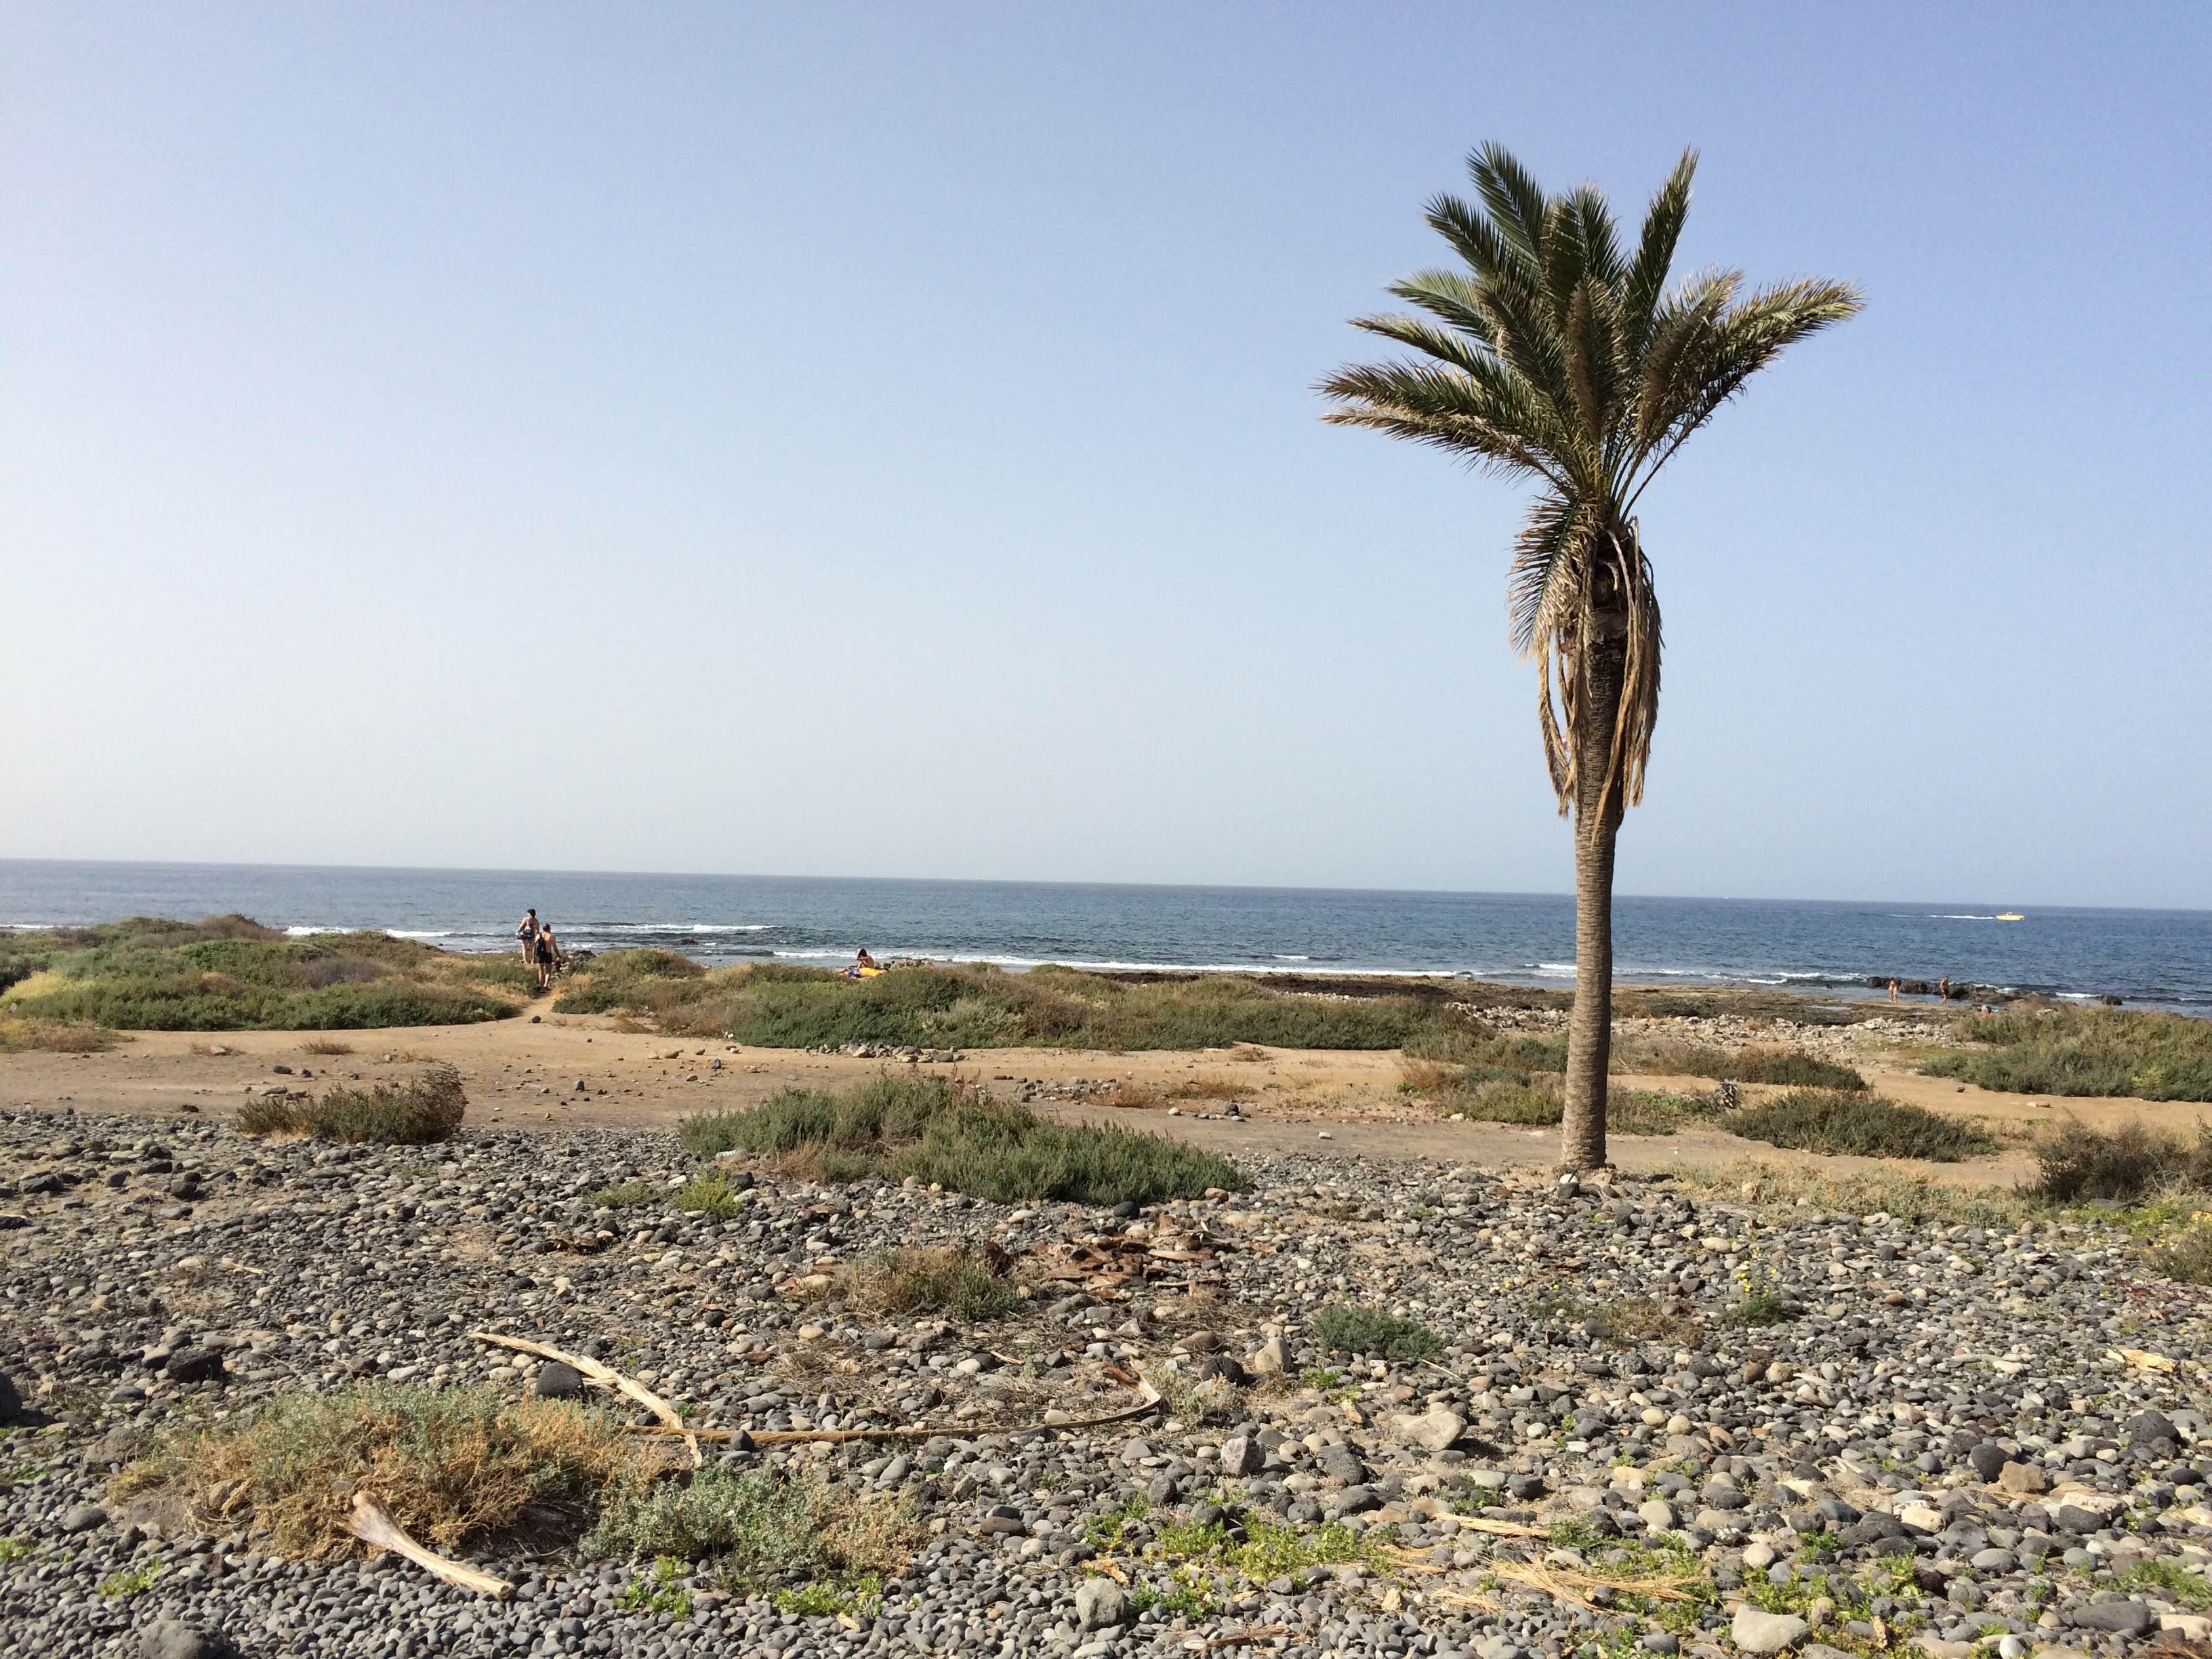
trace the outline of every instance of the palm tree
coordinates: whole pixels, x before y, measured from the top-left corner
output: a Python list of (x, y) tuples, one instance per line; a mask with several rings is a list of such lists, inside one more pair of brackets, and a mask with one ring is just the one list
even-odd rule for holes
[(1474, 467), (1538, 486), (1515, 548), (1507, 586), (1512, 641), (1539, 668), (1541, 741), (1561, 815), (1575, 814), (1577, 987), (1567, 1057), (1562, 1162), (1577, 1170), (1604, 1164), (1613, 961), (1611, 908), (1616, 835), (1626, 805), (1639, 802), (1658, 704), (1662, 621), (1634, 511), (1644, 489), (1680, 445), (1786, 346), (1863, 308), (1857, 290), (1844, 283), (1802, 279), (1743, 293), (1741, 272), (1712, 270), (1668, 285), (1698, 157), (1686, 150), (1650, 204), (1634, 253), (1624, 259), (1606, 199), (1589, 185), (1550, 198), (1511, 155), (1492, 143), (1468, 158), (1480, 207), (1446, 194), (1431, 202), (1425, 216), (1463, 264), (1419, 271), (1389, 290), (1424, 315), (1370, 315), (1354, 325), (1419, 353), (1413, 360), (1346, 368), (1322, 383), (1333, 423), (1370, 428), (1447, 450)]

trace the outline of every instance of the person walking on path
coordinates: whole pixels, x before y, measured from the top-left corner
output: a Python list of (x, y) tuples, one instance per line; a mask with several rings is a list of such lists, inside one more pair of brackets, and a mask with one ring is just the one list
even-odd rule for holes
[(1948, 976), (1945, 975), (1940, 980), (1938, 990), (1939, 1000), (1947, 1006), (1951, 998), (1951, 982)]
[(557, 968), (559, 955), (557, 943), (554, 931), (549, 924), (541, 921), (538, 926), (535, 950), (534, 963), (539, 989), (543, 991), (549, 989)]
[(538, 937), (541, 925), (534, 907), (528, 909), (515, 932), (526, 964), (535, 964)]

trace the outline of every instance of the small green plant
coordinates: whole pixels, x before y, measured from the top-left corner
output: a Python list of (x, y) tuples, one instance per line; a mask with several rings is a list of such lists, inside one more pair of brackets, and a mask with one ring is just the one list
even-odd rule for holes
[(1091, 1518), (1085, 1524), (1085, 1540), (1097, 1549), (1112, 1550), (1121, 1547), (1131, 1523), (1146, 1518), (1151, 1510), (1150, 1501), (1142, 1492), (1133, 1493), (1114, 1509)]
[(1755, 1328), (1778, 1324), (1796, 1316), (1797, 1308), (1782, 1295), (1779, 1281), (1771, 1264), (1761, 1260), (1759, 1247), (1753, 1245), (1736, 1276), (1741, 1295), (1740, 1302), (1729, 1311), (1729, 1318), (1736, 1324)]
[(117, 1572), (100, 1583), (97, 1591), (102, 1597), (112, 1600), (127, 1598), (145, 1593), (154, 1587), (163, 1565), (158, 1557), (131, 1569)]
[(10, 1565), (27, 1559), (33, 1553), (33, 1547), (28, 1540), (20, 1537), (0, 1537), (0, 1565)]
[(1358, 1354), (1403, 1362), (1427, 1359), (1443, 1351), (1443, 1339), (1417, 1321), (1392, 1315), (1380, 1309), (1334, 1304), (1321, 1310), (1312, 1323), (1315, 1339), (1326, 1352)]
[(2153, 1589), (2186, 1607), (2199, 1613), (2212, 1610), (2212, 1585), (2202, 1573), (2191, 1571), (2175, 1560), (2152, 1558), (2136, 1562), (2117, 1581), (2123, 1589)]
[(723, 1172), (716, 1169), (693, 1177), (672, 1200), (672, 1206), (679, 1211), (703, 1214), (723, 1219), (735, 1216), (743, 1205), (738, 1190), (731, 1186)]
[(634, 1179), (621, 1183), (603, 1188), (592, 1194), (589, 1201), (595, 1206), (616, 1208), (636, 1207), (653, 1203), (660, 1191), (644, 1180)]
[(880, 1609), (883, 1599), (882, 1579), (878, 1574), (868, 1573), (848, 1583), (817, 1580), (798, 1589), (778, 1590), (772, 1601), (779, 1612), (809, 1617), (828, 1617), (847, 1613), (860, 1618), (872, 1618)]
[(1332, 1394), (1344, 1384), (1343, 1373), (1333, 1368), (1316, 1366), (1307, 1368), (1301, 1373), (1300, 1381), (1302, 1386), (1317, 1390), (1326, 1395)]
[(657, 1557), (651, 1568), (635, 1576), (617, 1601), (625, 1610), (659, 1614), (678, 1620), (689, 1619), (691, 1606), (690, 1594), (681, 1583), (686, 1571), (686, 1562), (675, 1557)]

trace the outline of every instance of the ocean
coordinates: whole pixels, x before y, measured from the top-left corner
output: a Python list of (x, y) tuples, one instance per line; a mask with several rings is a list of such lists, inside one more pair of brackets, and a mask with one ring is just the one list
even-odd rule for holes
[[(1507, 982), (1565, 986), (1573, 979), (1573, 902), (1570, 896), (879, 879), (0, 860), (0, 927), (84, 924), (148, 915), (186, 919), (234, 912), (297, 932), (377, 928), (459, 951), (506, 951), (525, 908), (536, 906), (570, 950), (660, 945), (713, 963), (762, 958), (835, 965), (866, 945), (877, 956), (1031, 965), (1382, 973), (1455, 973)], [(1616, 972), (1623, 981), (1773, 987), (1857, 995), (1869, 975), (1953, 980), (2082, 1000), (2116, 994), (2128, 1002), (2212, 1016), (2212, 912), (2027, 908), (2023, 921), (1998, 920), (2008, 905), (1990, 902), (1838, 902), (1617, 896)]]

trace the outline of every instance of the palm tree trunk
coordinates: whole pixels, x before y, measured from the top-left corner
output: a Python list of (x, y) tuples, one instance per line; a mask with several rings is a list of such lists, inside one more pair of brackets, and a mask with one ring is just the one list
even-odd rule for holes
[(1609, 641), (1595, 648), (1587, 665), (1588, 678), (1581, 726), (1571, 738), (1577, 746), (1577, 796), (1575, 823), (1577, 895), (1576, 995), (1569, 1028), (1562, 1136), (1562, 1164), (1571, 1170), (1601, 1168), (1607, 1164), (1607, 1118), (1613, 969), (1612, 902), (1616, 837), (1625, 807), (1620, 787), (1606, 792), (1611, 742), (1623, 690), (1624, 654), (1619, 643)]

